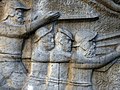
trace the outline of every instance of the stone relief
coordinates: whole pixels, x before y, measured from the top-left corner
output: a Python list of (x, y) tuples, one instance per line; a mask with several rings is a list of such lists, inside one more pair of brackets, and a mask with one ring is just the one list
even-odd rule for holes
[[(97, 37), (98, 35), (98, 33), (86, 30), (81, 30), (76, 33), (75, 38), (76, 45), (73, 45), (72, 47), (72, 42), (74, 41), (72, 33), (67, 30), (62, 28), (58, 28), (58, 30), (55, 36), (55, 43), (54, 40), (54, 36), (50, 37), (47, 37), (47, 36), (51, 31), (44, 28), (40, 28), (35, 34), (35, 37), (39, 35), (39, 37), (35, 38), (35, 44), (33, 50), (31, 59), (34, 61), (38, 61), (31, 64), (32, 65), (31, 69), (32, 69), (27, 82), (27, 87), (25, 90), (33, 89), (34, 90), (39, 90), (43, 89), (52, 90), (50, 89), (58, 90), (58, 89), (62, 90), (66, 90), (70, 88), (70, 86), (72, 90), (93, 90), (92, 83), (92, 78), (93, 70), (104, 66), (120, 57), (120, 46), (118, 46), (116, 47), (116, 51), (110, 53), (102, 56), (97, 56), (96, 53), (96, 44), (97, 40), (100, 40), (110, 38), (110, 36), (111, 35), (105, 36), (107, 37), (101, 36), (103, 37)], [(43, 44), (45, 41), (45, 40), (49, 40), (48, 41), (47, 43), (51, 41), (52, 41), (52, 44), (47, 44), (52, 48), (44, 47), (47, 45)], [(76, 48), (77, 46), (77, 50), (75, 52), (71, 52), (73, 46), (73, 48)], [(46, 54), (44, 56), (43, 52), (46, 50), (47, 50)], [(70, 62), (73, 62), (71, 63), (74, 64), (69, 67)], [(114, 34), (116, 35), (111, 36), (111, 37), (115, 37), (118, 35)], [(40, 41), (38, 41), (42, 39), (42, 37), (44, 42)], [(72, 69), (74, 72), (71, 73)], [(45, 39), (43, 38), (46, 37), (47, 39)], [(71, 77), (72, 79), (69, 78)], [(42, 49), (42, 53), (41, 51)]]
[(52, 51), (50, 57), (50, 68), (51, 66), (50, 71), (51, 71), (49, 75), (48, 82), (48, 90), (49, 90), (53, 88), (55, 89), (53, 90), (59, 90), (57, 89), (64, 90), (65, 90), (67, 85), (69, 84), (68, 77), (69, 79), (69, 63), (72, 53), (71, 54), (72, 50), (72, 47), (73, 37), (72, 33), (64, 28), (58, 28), (58, 32), (56, 33), (55, 40), (56, 45), (54, 49)]
[(120, 1), (118, 0), (110, 0), (112, 1), (106, 0), (95, 0), (97, 1), (104, 5), (108, 8), (116, 12), (120, 12), (120, 7), (119, 4), (120, 6)]
[[(119, 0), (111, 0), (109, 3), (109, 0), (97, 0), (93, 1), (89, 0), (64, 0), (66, 1), (58, 0), (60, 1), (55, 0), (51, 1), (43, 0), (35, 0), (33, 6), (30, 8), (25, 4), (17, 0), (11, 0), (7, 2), (5, 8), (4, 6), (4, 11), (2, 19), (0, 26), (1, 31), (0, 34), (1, 41), (0, 54), (1, 58), (0, 67), (1, 67), (0, 74), (0, 90), (52, 90), (50, 89), (57, 90), (113, 90), (120, 89), (119, 80), (119, 68), (120, 48), (120, 44), (119, 19), (117, 15), (119, 14)], [(115, 12), (115, 17), (111, 15), (110, 16), (111, 12), (106, 14), (106, 11), (99, 10), (101, 4), (106, 7)], [(34, 11), (31, 17), (28, 16), (26, 18), (27, 13), (31, 11), (32, 8), (33, 12)], [(27, 22), (28, 17), (31, 19), (30, 22)], [(108, 16), (107, 20), (106, 20), (105, 16)], [(115, 22), (111, 20), (119, 20)], [(54, 7), (58, 4), (58, 7)], [(99, 6), (93, 6), (97, 4)], [(28, 67), (26, 63), (29, 63)], [(64, 2), (62, 6), (62, 2)], [(105, 75), (102, 77), (100, 76)], [(21, 1), (27, 1), (23, 0)]]
[[(93, 32), (89, 32), (86, 30), (82, 30), (84, 31), (78, 31), (75, 36), (75, 40), (77, 44), (78, 45), (74, 45), (78, 48), (77, 49), (75, 53), (72, 58), (73, 60), (74, 63), (75, 61), (75, 66), (72, 67), (75, 69), (77, 69), (77, 73), (74, 74), (73, 82), (74, 80), (76, 84), (77, 83), (81, 85), (80, 86), (76, 86), (77, 90), (93, 90), (92, 87), (92, 70), (97, 69), (95, 68), (99, 68), (109, 63), (119, 57), (120, 57), (120, 53), (119, 49), (120, 47), (119, 45), (116, 49), (116, 51), (110, 53), (102, 56), (96, 56), (95, 49), (96, 49), (96, 45), (97, 37), (96, 39), (97, 33)], [(75, 81), (74, 79), (75, 77)], [(79, 81), (76, 81), (77, 80)]]
[(26, 83), (24, 87), (25, 89), (23, 90), (27, 90), (31, 89), (35, 90), (36, 89), (38, 90), (42, 88), (43, 89), (47, 88), (46, 87), (46, 82), (48, 75), (47, 77), (48, 70), (49, 72), (48, 68), (49, 62), (48, 64), (50, 57), (50, 53), (52, 49), (53, 49), (55, 45), (53, 44), (55, 44), (54, 39), (54, 33), (53, 29), (49, 30), (47, 28), (43, 27), (39, 29), (35, 32), (33, 43), (34, 42), (32, 54), (31, 58), (32, 59), (30, 60), (34, 62), (31, 62), (31, 69), (30, 71), (31, 71), (28, 77), (27, 83)]
[[(59, 28), (54, 37), (54, 33), (55, 35), (54, 29), (49, 30), (45, 28), (39, 28), (41, 29), (37, 30), (34, 36), (35, 37), (35, 41), (33, 47), (34, 45), (32, 52), (31, 61), (33, 61), (33, 63), (31, 63), (31, 68), (29, 76), (27, 82), (23, 88), (23, 90), (30, 90), (28, 89), (38, 90), (42, 89), (44, 90), (48, 89), (46, 90), (52, 89), (56, 90), (60, 87), (64, 90), (67, 84), (68, 74), (68, 63), (72, 54), (71, 55), (72, 45), (73, 38), (72, 33), (65, 29)], [(57, 70), (59, 67), (60, 71)], [(64, 74), (65, 72), (65, 76), (63, 76)], [(65, 62), (67, 63), (64, 63)]]
[(0, 25), (1, 31), (0, 33), (1, 37), (1, 44), (0, 42), (1, 48), (0, 46), (1, 60), (0, 66), (1, 68), (0, 73), (1, 78), (0, 82), (1, 87), (3, 87), (3, 89), (7, 89), (12, 88), (19, 89), (23, 87), (23, 83), (26, 77), (26, 72), (23, 64), (21, 59), (22, 51), (21, 53), (23, 41), (25, 39), (25, 35), (30, 33), (30, 32), (34, 31), (38, 28), (45, 24), (46, 23), (53, 22), (51, 21), (57, 20), (57, 18), (61, 15), (58, 12), (54, 13), (50, 12), (43, 17), (44, 18), (39, 18), (39, 19), (26, 25), (24, 23), (24, 14), (30, 9), (25, 6), (25, 5), (18, 1), (14, 1), (16, 0), (8, 2), (7, 3), (5, 7), (4, 17), (3, 20)]

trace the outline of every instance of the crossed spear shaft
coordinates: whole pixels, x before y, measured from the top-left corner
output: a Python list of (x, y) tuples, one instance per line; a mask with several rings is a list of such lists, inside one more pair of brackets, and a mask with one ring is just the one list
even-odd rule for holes
[[(99, 36), (96, 38), (96, 42), (101, 42), (105, 40), (112, 39), (116, 38), (116, 37), (120, 38), (120, 31), (113, 33), (106, 34), (108, 35)], [(120, 40), (118, 41), (114, 40), (114, 41), (106, 43), (98, 44), (97, 43), (96, 47), (100, 47), (107, 46), (116, 45), (120, 44)]]

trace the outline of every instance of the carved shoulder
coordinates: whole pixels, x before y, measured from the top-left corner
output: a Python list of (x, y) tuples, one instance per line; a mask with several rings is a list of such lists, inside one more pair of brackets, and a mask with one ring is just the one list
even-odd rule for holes
[(3, 23), (1, 23), (0, 26), (0, 35), (2, 36), (11, 37), (12, 38), (19, 37), (23, 36), (26, 32), (26, 29), (24, 25), (20, 26), (14, 26)]

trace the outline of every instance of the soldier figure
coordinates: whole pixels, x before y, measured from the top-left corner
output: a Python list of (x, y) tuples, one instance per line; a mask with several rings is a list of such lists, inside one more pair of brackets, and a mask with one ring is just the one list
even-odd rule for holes
[(120, 57), (120, 51), (119, 46), (116, 51), (110, 53), (102, 56), (96, 56), (95, 47), (96, 49), (96, 44), (95, 40), (97, 35), (97, 33), (88, 31), (86, 30), (82, 30), (84, 31), (78, 31), (75, 36), (75, 40), (77, 44), (78, 45), (74, 45), (77, 47), (77, 51), (73, 54), (72, 58), (74, 62), (73, 68), (74, 74), (73, 73), (73, 78), (72, 82), (73, 81), (75, 85), (72, 87), (76, 90), (93, 90), (92, 85), (92, 77), (93, 69), (96, 69), (104, 66), (114, 60), (115, 60)]
[(120, 6), (119, 3), (120, 5), (120, 0), (109, 0), (111, 1), (107, 0), (95, 0), (98, 2), (102, 4), (111, 10), (115, 11), (116, 12), (120, 13)]
[(0, 24), (0, 69), (1, 67), (0, 74), (0, 87), (3, 87), (0, 89), (6, 90), (7, 88), (9, 89), (11, 88), (13, 90), (14, 88), (18, 90), (19, 88), (20, 90), (22, 86), (26, 76), (26, 72), (21, 60), (22, 56), (23, 41), (24, 41), (26, 35), (27, 35), (31, 32), (36, 30), (42, 26), (53, 21), (57, 20), (60, 15), (58, 12), (54, 13), (49, 13), (42, 18), (38, 18), (38, 20), (32, 22), (26, 25), (23, 23), (25, 22), (24, 17), (25, 12), (29, 10), (25, 5), (18, 1), (12, 0), (14, 1), (8, 1), (5, 7), (4, 15), (3, 20)]
[(47, 28), (43, 27), (39, 29), (35, 32), (35, 33), (33, 41), (34, 42), (33, 45), (32, 51), (31, 62), (32, 60), (31, 64), (31, 68), (29, 76), (28, 75), (27, 81), (24, 87), (23, 86), (23, 90), (46, 90), (47, 78), (48, 76), (47, 75), (49, 71), (49, 66), (48, 68), (50, 56), (50, 51), (54, 48), (55, 44), (54, 39), (54, 34), (53, 29), (49, 30)]
[(55, 37), (55, 47), (50, 54), (50, 62), (49, 64), (50, 68), (48, 80), (48, 90), (52, 90), (50, 89), (57, 90), (65, 90), (68, 84), (69, 80), (69, 75), (68, 77), (69, 73), (68, 75), (69, 71), (69, 63), (71, 56), (72, 46), (73, 36), (71, 32), (67, 30), (62, 28), (58, 28), (58, 31)]

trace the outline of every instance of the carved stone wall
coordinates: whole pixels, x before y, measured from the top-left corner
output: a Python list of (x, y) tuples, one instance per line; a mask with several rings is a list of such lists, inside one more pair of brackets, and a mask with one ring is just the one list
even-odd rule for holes
[[(35, 8), (34, 8), (36, 12), (40, 12), (55, 11), (59, 11), (62, 13), (63, 17), (61, 15), (61, 20), (56, 27), (64, 27), (71, 31), (73, 34), (74, 37), (75, 35), (75, 33), (80, 30), (88, 29), (90, 31), (94, 31), (99, 33), (101, 35), (99, 36), (111, 34), (116, 32), (120, 32), (120, 20), (119, 13), (113, 11), (96, 1), (92, 0), (51, 0), (53, 1), (45, 0), (36, 0), (35, 4)], [(115, 63), (117, 64), (109, 65), (99, 70), (95, 70), (93, 74), (93, 82), (94, 90), (113, 90), (120, 89), (119, 84), (120, 81), (119, 80), (119, 59), (118, 62)], [(120, 42), (119, 40), (120, 38), (116, 38), (112, 39), (112, 38), (106, 41), (98, 42), (101, 46), (97, 48), (96, 52), (98, 56), (99, 55), (103, 55), (110, 52), (114, 51), (116, 46), (114, 45), (107, 45), (105, 44), (110, 44), (112, 41), (114, 44), (115, 40), (116, 42)], [(71, 19), (72, 20), (67, 20), (67, 19)], [(65, 17), (63, 16), (67, 16), (67, 18)], [(93, 19), (88, 19), (91, 18)], [(113, 80), (110, 79), (112, 78)], [(96, 18), (97, 17), (99, 18)], [(104, 46), (105, 45), (107, 46)]]
[[(79, 90), (119, 90), (120, 88), (120, 56), (113, 58), (115, 56), (108, 58), (112, 60), (110, 61), (112, 62), (104, 64), (100, 67), (95, 68), (93, 67), (99, 63), (93, 62), (89, 62), (91, 68), (87, 68), (87, 65), (83, 65), (84, 69), (83, 69), (81, 64), (77, 63), (78, 62), (71, 58), (73, 53), (77, 51), (78, 46), (74, 46), (77, 44), (76, 35), (80, 31), (85, 34), (82, 36), (88, 35), (80, 42), (91, 42), (91, 41), (95, 42), (95, 53), (93, 50), (93, 52), (96, 56), (94, 57), (101, 57), (109, 54), (116, 51), (117, 46), (120, 45), (120, 16), (119, 9), (115, 10), (110, 6), (110, 8), (105, 4), (98, 1), (100, 0), (21, 0), (24, 4), (30, 7), (31, 9), (29, 12), (26, 16), (26, 23), (32, 23), (32, 21), (37, 20), (42, 17), (47, 13), (50, 11), (55, 12), (59, 11), (61, 15), (57, 22), (48, 24), (39, 29), (35, 32), (29, 33), (28, 37), (24, 38), (24, 40), (22, 52), (22, 60), (27, 71), (26, 80), (22, 89), (25, 90), (30, 90), (28, 89), (35, 90)], [(44, 36), (49, 37), (49, 34), (53, 34), (52, 29), (54, 29), (55, 36), (54, 40), (55, 44), (54, 48), (52, 50), (44, 51), (45, 50), (39, 46), (42, 46), (42, 40), (48, 40), (44, 38)], [(61, 43), (63, 38), (59, 36), (67, 37), (72, 42), (71, 45), (72, 51), (66, 51), (68, 52), (59, 51), (62, 49), (58, 49), (57, 45), (59, 45), (59, 39), (60, 37), (61, 39)], [(4, 5), (9, 1), (7, 0), (1, 0), (0, 3), (0, 19), (2, 19), (3, 13), (2, 15)], [(93, 59), (94, 55), (89, 56), (85, 55), (85, 58)], [(94, 36), (89, 36), (89, 32), (93, 32), (97, 33), (92, 35)], [(114, 0), (120, 8), (119, 1), (119, 0)], [(85, 47), (80, 43), (81, 47)], [(81, 57), (78, 55), (79, 59), (83, 58)], [(59, 38), (58, 38), (56, 40), (57, 34)], [(49, 42), (48, 44), (47, 42), (48, 46), (45, 47), (49, 47)], [(68, 59), (71, 62), (67, 62)], [(67, 44), (69, 43), (62, 43), (68, 45)], [(102, 59), (98, 59), (101, 60), (100, 64), (102, 61)], [(84, 54), (82, 51), (80, 53)], [(104, 1), (108, 1), (106, 0), (101, 0)], [(91, 87), (92, 85), (93, 89)], [(49, 30), (50, 32), (47, 31)], [(86, 31), (85, 33), (83, 32)], [(48, 42), (50, 41), (49, 39)], [(34, 56), (37, 55), (39, 56)]]

